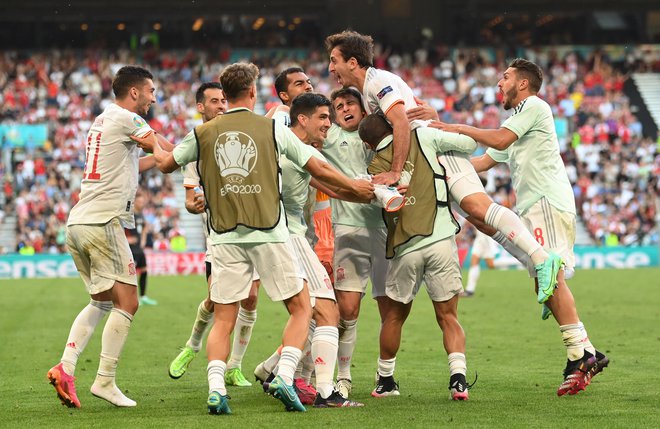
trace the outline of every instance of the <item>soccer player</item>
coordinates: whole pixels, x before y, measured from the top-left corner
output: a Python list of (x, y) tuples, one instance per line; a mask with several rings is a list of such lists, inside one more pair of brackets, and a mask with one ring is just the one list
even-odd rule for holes
[[(290, 107), (294, 99), (299, 95), (313, 91), (313, 86), (311, 83), (311, 79), (307, 76), (302, 68), (298, 67), (289, 67), (278, 74), (275, 79), (274, 84), (278, 97), (283, 104), (284, 105)], [(290, 125), (290, 122), (285, 125)]]
[[(353, 86), (362, 92), (365, 110), (369, 113), (381, 112), (387, 119), (393, 129), (393, 147), (394, 152), (391, 170), (384, 175), (374, 178), (374, 183), (398, 183), (410, 143), (410, 130), (426, 125), (424, 121), (416, 120), (408, 122), (407, 110), (419, 108), (413, 92), (401, 78), (389, 72), (373, 68), (373, 38), (351, 31), (345, 31), (326, 38), (326, 47), (330, 56), (329, 70), (343, 87)], [(518, 217), (510, 210), (493, 202), (486, 194), (476, 173), (471, 165), (467, 154), (449, 151), (442, 154), (439, 161), (447, 171), (448, 180), (452, 197), (468, 215), (468, 220), (477, 225), (484, 223), (498, 231), (503, 237), (511, 241), (531, 258), (543, 289), (551, 289), (557, 282), (556, 278), (559, 268), (559, 256), (553, 253), (548, 254), (527, 230)], [(496, 234), (491, 228), (490, 235)]]
[(196, 128), (188, 134), (172, 153), (162, 152), (152, 137), (142, 144), (153, 146), (157, 167), (164, 172), (169, 172), (198, 159), (203, 161), (198, 164), (201, 182), (205, 188), (217, 190), (205, 195), (211, 229), (213, 281), (211, 285), (211, 297), (214, 304), (214, 323), (207, 342), (209, 393), (207, 404), (210, 414), (231, 414), (224, 377), (231, 336), (238, 312), (238, 302), (249, 295), (254, 268), (259, 272), (265, 292), (274, 300), (283, 301), (290, 315), (284, 330), (278, 376), (269, 384), (269, 392), (282, 401), (287, 410), (305, 411), (292, 385), (294, 372), (301, 355), (311, 317), (310, 296), (289, 237), (280, 192), (279, 155), (283, 154), (297, 165), (306, 169), (315, 176), (337, 187), (350, 189), (362, 198), (371, 199), (373, 186), (363, 181), (348, 180), (326, 163), (313, 156), (313, 148), (305, 145), (282, 124), (252, 113), (257, 97), (258, 68), (254, 64), (236, 63), (225, 68), (219, 78), (229, 105), (228, 112)]
[(139, 192), (135, 196), (134, 207), (135, 228), (128, 228), (125, 230), (133, 258), (135, 262), (136, 272), (138, 277), (139, 295), (139, 305), (157, 305), (157, 301), (151, 298), (146, 295), (147, 279), (148, 274), (146, 257), (144, 251), (148, 230), (148, 226), (142, 214), (144, 203), (144, 196)]
[(485, 261), (488, 268), (493, 269), (494, 267), (495, 244), (491, 238), (477, 229), (475, 229), (475, 236), (472, 244), (470, 264), (465, 291), (460, 295), (464, 297), (470, 297), (474, 295), (479, 277), (480, 277), (481, 265), (480, 267), (481, 259)]
[(354, 86), (362, 93), (364, 106), (367, 113), (373, 113), (379, 111), (386, 116), (394, 131), (395, 149), (391, 170), (373, 178), (374, 183), (381, 183), (390, 185), (398, 182), (410, 147), (410, 138), (411, 124), (408, 120), (405, 109), (413, 107), (404, 105), (400, 94), (408, 92), (412, 93), (407, 85), (399, 76), (384, 70), (373, 68), (373, 42), (372, 38), (353, 31), (346, 31), (328, 36), (325, 40), (325, 45), (330, 57), (328, 70), (342, 87), (346, 88)]
[[(445, 170), (438, 161), (438, 154), (450, 150), (472, 153), (476, 147), (476, 142), (471, 138), (452, 133), (439, 133), (432, 128), (422, 127), (411, 132), (411, 145), (402, 176), (409, 179), (399, 188), (405, 191), (405, 205), (397, 213), (384, 212), (387, 234), (386, 257), (390, 259), (385, 288), (387, 302), (382, 320), (380, 336), (380, 356), (378, 360), (378, 382), (371, 396), (378, 397), (395, 396), (400, 394), (398, 386), (394, 379), (396, 356), (400, 345), (402, 328), (412, 308), (412, 303), (422, 283), (426, 284), (428, 294), (432, 301), (437, 321), (443, 333), (443, 342), (448, 358), (450, 373), (449, 389), (452, 400), (468, 400), (468, 387), (466, 379), (465, 335), (457, 317), (458, 298), (462, 288), (460, 266), (458, 260), (455, 233), (459, 229), (449, 207), (449, 193), (445, 178)], [(392, 128), (381, 114), (370, 114), (359, 125), (359, 135), (376, 153), (367, 170), (373, 174), (389, 171), (394, 154)]]
[[(231, 355), (227, 364), (227, 370), (225, 374), (225, 384), (244, 387), (252, 386), (243, 374), (241, 368), (242, 359), (248, 347), (253, 327), (257, 317), (256, 306), (257, 302), (259, 281), (253, 278), (252, 288), (248, 298), (241, 301), (234, 332)], [(212, 318), (214, 307), (210, 297), (211, 271), (211, 258), (210, 247), (207, 243), (206, 259), (205, 257), (207, 281), (209, 292), (206, 299), (200, 303), (190, 337), (181, 351), (169, 366), (169, 376), (175, 379), (180, 378), (186, 371), (189, 365), (201, 348), (202, 339)], [(197, 110), (202, 116), (203, 124), (220, 115), (227, 111), (227, 102), (222, 91), (221, 85), (217, 82), (204, 82), (196, 91)], [(200, 181), (195, 164), (191, 163), (184, 168), (184, 186), (186, 190), (186, 209), (192, 214), (202, 214), (205, 236), (208, 241), (207, 217), (205, 211), (203, 192), (200, 185)]]
[[(292, 102), (297, 96), (314, 91), (311, 81), (302, 68), (294, 66), (283, 70), (276, 76), (274, 83), (275, 90), (280, 100), (283, 104), (270, 110), (266, 115), (288, 127), (292, 124), (289, 112)], [(311, 343), (316, 322), (312, 320), (308, 337), (304, 347), (303, 352), (294, 376), (294, 387), (303, 404), (313, 404), (316, 397), (317, 391), (311, 383), (311, 375), (314, 370), (314, 363), (311, 358)], [(263, 383), (268, 380), (279, 359), (279, 354), (275, 353), (265, 361), (260, 363), (254, 370), (255, 379)], [(315, 239), (315, 225), (311, 224), (309, 228), (309, 235)]]
[[(385, 293), (385, 277), (388, 265), (385, 255), (386, 232), (380, 208), (374, 205), (361, 204), (331, 198), (332, 220), (335, 236), (335, 248), (334, 263), (335, 281), (334, 285), (340, 314), (337, 386), (343, 397), (348, 398), (352, 389), (351, 365), (357, 337), (357, 325), (362, 297), (366, 293), (367, 284), (371, 279), (371, 294), (378, 304), (382, 317)], [(367, 167), (374, 153), (363, 143), (358, 134), (358, 125), (366, 114), (362, 105), (360, 92), (353, 88), (341, 88), (330, 94), (336, 123), (331, 126), (321, 152), (333, 166), (349, 177), (356, 177), (367, 174)]]
[(115, 100), (94, 121), (87, 136), (86, 159), (79, 202), (71, 209), (67, 224), (67, 246), (91, 298), (90, 302), (78, 315), (72, 325), (60, 363), (49, 370), (47, 376), (64, 405), (77, 408), (81, 407), (74, 384), (74, 375), (78, 359), (102, 318), (110, 312), (103, 331), (99, 368), (90, 393), (119, 407), (134, 407), (136, 402), (125, 396), (115, 383), (115, 372), (134, 316), (138, 308), (136, 269), (124, 228), (134, 228), (133, 208), (138, 184), (138, 173), (154, 166), (154, 157), (139, 158), (139, 148), (130, 137), (152, 135), (151, 139), (158, 139), (167, 151), (173, 147), (160, 137), (153, 136), (154, 132), (142, 117), (147, 114), (151, 105), (156, 102), (153, 76), (147, 69), (126, 65), (117, 71), (112, 84)]
[[(310, 185), (325, 190), (334, 197), (355, 199), (349, 194), (343, 197), (343, 192), (327, 187), (321, 182), (312, 178), (310, 174), (283, 157), (280, 161), (282, 168), (282, 191), (284, 206), (286, 211), (291, 241), (301, 262), (308, 282), (313, 305), (313, 318), (315, 322), (311, 344), (311, 357), (316, 374), (316, 394), (312, 405), (319, 408), (363, 406), (363, 404), (347, 400), (334, 389), (333, 380), (335, 365), (337, 360), (339, 311), (337, 307), (335, 296), (329, 276), (305, 237), (307, 230), (303, 209), (308, 198), (308, 189)], [(327, 132), (330, 127), (330, 101), (322, 94), (306, 93), (293, 98), (290, 112), (291, 118), (291, 130), (303, 142), (311, 146), (320, 147), (327, 136)], [(316, 150), (315, 156), (322, 160), (326, 159)]]
[[(576, 212), (573, 192), (561, 157), (551, 109), (547, 103), (537, 96), (542, 84), (543, 76), (541, 69), (531, 61), (519, 58), (512, 61), (498, 83), (503, 105), (506, 110), (513, 109), (513, 114), (497, 129), (484, 130), (461, 124), (433, 123), (437, 128), (470, 136), (489, 148), (484, 155), (471, 159), (476, 171), (486, 171), (501, 162), (507, 162), (511, 171), (512, 184), (517, 196), (517, 208), (527, 227), (545, 249), (559, 253), (562, 259), (557, 286), (545, 288), (540, 281), (536, 281), (538, 303), (543, 304), (542, 318), (546, 319), (552, 313), (558, 324), (567, 352), (568, 361), (564, 371), (564, 380), (557, 391), (558, 395), (575, 394), (586, 388), (592, 377), (601, 371), (609, 362), (608, 358), (594, 348), (578, 315), (573, 296), (565, 281), (574, 275), (574, 260), (573, 247), (575, 238)], [(534, 278), (535, 272), (530, 268), (530, 275)]]

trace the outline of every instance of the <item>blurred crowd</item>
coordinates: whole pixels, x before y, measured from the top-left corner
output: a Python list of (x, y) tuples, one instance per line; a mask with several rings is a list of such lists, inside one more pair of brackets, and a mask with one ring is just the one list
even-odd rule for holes
[[(114, 73), (124, 64), (142, 64), (154, 73), (158, 102), (146, 118), (152, 127), (175, 143), (202, 120), (195, 108), (194, 92), (201, 82), (216, 80), (224, 65), (239, 60), (251, 60), (261, 67), (259, 112), (263, 112), (279, 102), (273, 88), (274, 76), (281, 70), (292, 65), (302, 66), (310, 77), (317, 91), (328, 95), (337, 85), (327, 73), (327, 56), (323, 50), (311, 49), (303, 60), (288, 58), (281, 53), (240, 58), (226, 47), (218, 52), (123, 50), (110, 53), (98, 51), (0, 52), (0, 124), (48, 124), (48, 138), (43, 146), (31, 144), (15, 151), (3, 140), (0, 166), (3, 188), (0, 198), (0, 223), (8, 212), (17, 215), (17, 248), (9, 251), (60, 253), (64, 251), (66, 217), (77, 200), (84, 161), (85, 137), (92, 121), (112, 100), (111, 83)], [(522, 53), (545, 69), (545, 83), (540, 94), (553, 107), (560, 146), (574, 190), (580, 217), (595, 242), (604, 245), (636, 245), (658, 243), (657, 220), (660, 161), (656, 142), (643, 136), (642, 125), (631, 109), (622, 87), (632, 71), (660, 71), (660, 60), (639, 48), (614, 61), (599, 49), (586, 54), (570, 51), (532, 50)], [(495, 49), (450, 49), (442, 46), (402, 53), (377, 45), (374, 66), (395, 72), (407, 81), (418, 97), (425, 100), (438, 111), (442, 121), (466, 123), (485, 128), (497, 128), (507, 115), (499, 104), (500, 96), (496, 85), (511, 55)], [(141, 176), (141, 189), (147, 200), (144, 215), (150, 227), (150, 245), (159, 250), (171, 248), (171, 240), (184, 234), (179, 225), (179, 204), (174, 196), (174, 186), (171, 177), (150, 172)], [(487, 188), (499, 203), (512, 207), (515, 201), (506, 170), (502, 167), (490, 175)]]

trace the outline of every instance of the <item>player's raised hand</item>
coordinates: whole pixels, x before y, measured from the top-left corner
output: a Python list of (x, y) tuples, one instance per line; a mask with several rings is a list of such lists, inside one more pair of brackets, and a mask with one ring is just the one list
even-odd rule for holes
[(438, 120), (439, 118), (436, 110), (425, 101), (415, 97), (415, 102), (417, 103), (417, 107), (407, 110), (406, 114), (409, 121), (418, 120)]
[(152, 153), (154, 146), (158, 144), (158, 140), (154, 131), (150, 131), (142, 137), (140, 137), (133, 135), (130, 136), (131, 139), (134, 140), (141, 149), (148, 153)]
[(445, 131), (456, 133), (460, 133), (459, 130), (459, 124), (448, 124), (440, 121), (434, 120), (428, 124), (428, 126), (434, 128), (439, 129)]

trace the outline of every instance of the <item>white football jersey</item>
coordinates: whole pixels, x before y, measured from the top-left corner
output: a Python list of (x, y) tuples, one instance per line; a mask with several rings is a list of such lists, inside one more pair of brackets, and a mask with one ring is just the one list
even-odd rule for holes
[(152, 130), (141, 116), (112, 103), (94, 121), (87, 136), (86, 151), (86, 159), (81, 186), (80, 199), (70, 212), (67, 225), (82, 224), (104, 224), (117, 216), (124, 228), (134, 228), (133, 204), (138, 186), (139, 160), (139, 149), (134, 141), (130, 139), (131, 135), (142, 137)]
[(281, 123), (287, 127), (291, 127), (291, 121), (289, 113), (290, 112), (278, 111), (273, 114), (272, 119), (276, 122), (277, 122)]
[[(364, 84), (362, 91), (363, 97), (363, 104), (366, 112), (370, 114), (380, 111), (385, 115), (396, 103), (403, 102), (406, 110), (417, 107), (413, 92), (407, 84), (398, 76), (388, 71), (383, 70), (370, 67), (367, 71)], [(427, 122), (415, 120), (411, 122), (411, 128), (414, 129), (420, 126), (424, 126)]]

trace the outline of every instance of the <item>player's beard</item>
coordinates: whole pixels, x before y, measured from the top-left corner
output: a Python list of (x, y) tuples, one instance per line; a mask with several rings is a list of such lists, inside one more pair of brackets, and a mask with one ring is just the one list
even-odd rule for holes
[(513, 100), (517, 99), (518, 92), (516, 88), (512, 87), (510, 90), (505, 93), (505, 101), (503, 106), (505, 110), (508, 110), (515, 106), (512, 105), (513, 101)]
[(138, 107), (138, 111), (137, 113), (143, 117), (146, 117), (150, 108), (151, 103), (149, 99), (148, 98), (141, 95), (140, 94), (137, 101)]

